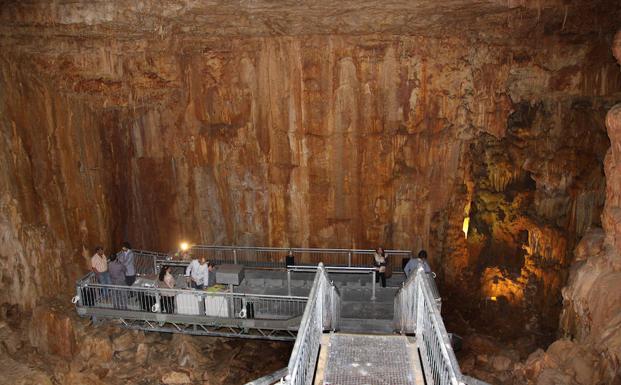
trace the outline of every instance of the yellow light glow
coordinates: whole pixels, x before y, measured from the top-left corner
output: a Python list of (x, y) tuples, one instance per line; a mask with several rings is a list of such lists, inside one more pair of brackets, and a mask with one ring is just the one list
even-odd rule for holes
[(187, 242), (184, 242), (180, 243), (180, 249), (183, 251), (187, 251), (189, 248), (189, 244)]
[(462, 230), (464, 233), (466, 239), (468, 235), (469, 223), (470, 219), (469, 217), (465, 217), (463, 222), (462, 229)]
[(493, 296), (489, 298), (491, 299), (489, 300), (493, 301), (497, 301), (497, 297), (495, 296)]

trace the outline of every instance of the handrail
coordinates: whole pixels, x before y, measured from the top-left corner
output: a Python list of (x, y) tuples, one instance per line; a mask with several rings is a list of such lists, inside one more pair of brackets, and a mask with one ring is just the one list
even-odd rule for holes
[[(343, 249), (303, 248), (232, 246), (200, 245), (195, 245), (190, 248), (190, 253), (196, 256), (204, 256), (219, 263), (240, 263), (256, 267), (285, 267), (285, 257), (292, 256), (296, 259), (296, 263), (315, 266), (320, 262), (327, 266), (368, 266), (373, 262), (369, 259), (375, 251), (370, 249)], [(386, 250), (386, 254), (390, 257), (411, 257), (411, 251), (403, 250)], [(402, 271), (401, 263), (393, 263), (393, 271)]]
[[(324, 266), (324, 270), (328, 272), (338, 272), (356, 274), (367, 274), (378, 270), (376, 267), (350, 267), (328, 266)], [(288, 265), (286, 267), (288, 271), (307, 272), (316, 271), (317, 267), (313, 266), (297, 265)]]
[(156, 285), (151, 287), (104, 284), (97, 283), (93, 273), (89, 273), (82, 279), (76, 283), (76, 295), (72, 298), (72, 302), (80, 312), (95, 311), (118, 310), (134, 312), (151, 313), (161, 313), (166, 316), (191, 315), (199, 317), (227, 319), (248, 318), (266, 320), (285, 320), (299, 317), (303, 314), (308, 297), (299, 296), (244, 293), (222, 292), (210, 292), (190, 289), (166, 288), (161, 288)]
[(395, 321), (402, 333), (410, 333), (415, 332), (421, 354), (422, 360), (427, 382), (434, 385), (466, 385), (461, 373), (451, 345), (450, 340), (443, 323), (439, 308), (432, 287), (433, 279), (430, 274), (426, 274), (420, 266), (417, 271), (409, 277), (395, 297)]
[(289, 368), (285, 367), (267, 375), (247, 383), (244, 385), (270, 385), (280, 382), (278, 381), (286, 375)]
[(282, 383), (289, 385), (310, 385), (312, 381), (320, 345), (321, 335), (324, 330), (335, 329), (340, 307), (340, 297), (334, 285), (330, 282), (321, 262), (318, 267), (304, 313), (298, 331), (298, 335), (288, 365), (288, 373)]

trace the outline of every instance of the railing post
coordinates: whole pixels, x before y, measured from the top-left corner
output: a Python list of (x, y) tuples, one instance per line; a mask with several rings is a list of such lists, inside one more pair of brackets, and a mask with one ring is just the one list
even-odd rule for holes
[(336, 302), (336, 287), (333, 285), (331, 285), (331, 298), (332, 312), (331, 327), (332, 331), (336, 331), (338, 323), (339, 315), (337, 311), (337, 307), (338, 305)]
[(348, 253), (348, 267), (352, 267), (352, 254), (351, 249)]
[(287, 282), (288, 296), (291, 296), (291, 270), (288, 269), (287, 272)]
[(233, 249), (233, 260), (234, 264), (237, 264), (237, 250), (235, 249)]
[(376, 272), (377, 271), (373, 270), (372, 275), (372, 295), (371, 300), (376, 300), (376, 290), (375, 286), (376, 280)]

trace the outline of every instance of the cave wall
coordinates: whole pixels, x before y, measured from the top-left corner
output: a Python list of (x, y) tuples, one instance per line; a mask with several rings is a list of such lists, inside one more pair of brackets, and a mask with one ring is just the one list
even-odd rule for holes
[(39, 298), (70, 290), (75, 279), (85, 271), (86, 260), (95, 244), (109, 245), (118, 219), (118, 201), (114, 186), (113, 161), (109, 155), (110, 133), (103, 130), (114, 116), (89, 108), (74, 95), (59, 93), (54, 82), (39, 74), (38, 69), (30, 63), (11, 61), (4, 55), (0, 69), (0, 165), (0, 256), (2, 289), (0, 293), (0, 302), (16, 303), (29, 307), (35, 304)]
[[(621, 76), (607, 52), (609, 36), (604, 33), (587, 36), (544, 34), (535, 40), (509, 36), (503, 41), (470, 36), (430, 36), (378, 34), (275, 36), (218, 36), (184, 31), (131, 29), (127, 24), (104, 24), (124, 15), (109, 11), (101, 21), (88, 8), (76, 13), (35, 13), (18, 13), (21, 29), (2, 29), (1, 82), (3, 184), (1, 217), (5, 227), (0, 253), (9, 267), (1, 276), (8, 302), (16, 302), (22, 293), (33, 303), (35, 296), (70, 284), (86, 266), (84, 257), (97, 242), (111, 248), (126, 238), (139, 247), (170, 250), (182, 239), (205, 243), (294, 246), (429, 248), (432, 263), (447, 281), (467, 281), (466, 287), (489, 287), (476, 276), (492, 268), (491, 282), (508, 279), (518, 292), (525, 289), (533, 273), (556, 294), (561, 288), (574, 239), (599, 217), (603, 179), (599, 164), (607, 145), (603, 132), (604, 111), (618, 96)], [(529, 268), (540, 255), (554, 261), (549, 269)], [(467, 240), (462, 232), (462, 220), (470, 214), (472, 226)], [(4, 11), (1, 19), (7, 21), (12, 13)]]

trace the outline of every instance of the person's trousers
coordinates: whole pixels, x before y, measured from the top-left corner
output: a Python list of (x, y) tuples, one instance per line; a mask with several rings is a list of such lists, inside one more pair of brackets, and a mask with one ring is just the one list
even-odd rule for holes
[(375, 281), (376, 283), (381, 280), (381, 286), (385, 288), (386, 286), (386, 279), (385, 272), (377, 272), (376, 275), (376, 279)]
[(101, 272), (97, 273), (97, 279), (100, 284), (111, 284), (111, 280), (110, 275), (108, 271), (104, 272)]
[[(100, 272), (96, 273), (97, 279), (99, 284), (108, 285), (112, 284), (111, 280), (110, 275), (108, 271), (104, 271), (106, 272)], [(100, 295), (107, 297), (109, 293), (108, 289), (103, 289), (100, 291)]]
[(191, 286), (193, 289), (202, 290), (203, 290), (204, 286), (205, 285), (201, 284), (200, 285), (193, 281), (191, 282)]

